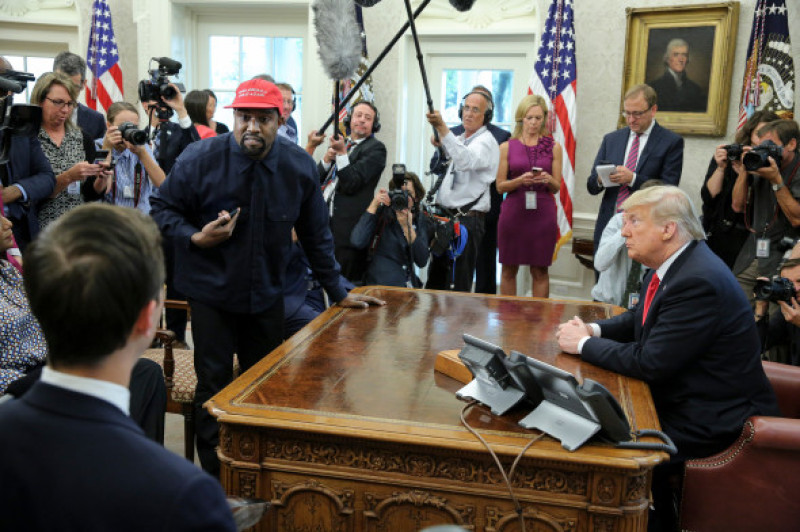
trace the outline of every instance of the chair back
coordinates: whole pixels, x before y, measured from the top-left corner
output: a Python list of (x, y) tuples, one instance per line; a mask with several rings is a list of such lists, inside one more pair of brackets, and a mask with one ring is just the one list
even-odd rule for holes
[(773, 362), (763, 361), (762, 363), (766, 374), (774, 390), (783, 417), (796, 419), (800, 419), (800, 367)]

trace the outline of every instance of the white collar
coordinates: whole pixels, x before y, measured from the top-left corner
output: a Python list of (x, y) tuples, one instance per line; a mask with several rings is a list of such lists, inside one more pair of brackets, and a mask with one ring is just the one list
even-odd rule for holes
[(57, 387), (92, 396), (110, 403), (118, 408), (126, 415), (130, 415), (130, 393), (129, 389), (109, 381), (73, 375), (55, 370), (46, 365), (42, 370), (41, 381)]
[(664, 279), (667, 272), (670, 267), (681, 254), (685, 251), (687, 247), (691, 244), (692, 240), (691, 239), (669, 257), (657, 268), (656, 273), (661, 281)]

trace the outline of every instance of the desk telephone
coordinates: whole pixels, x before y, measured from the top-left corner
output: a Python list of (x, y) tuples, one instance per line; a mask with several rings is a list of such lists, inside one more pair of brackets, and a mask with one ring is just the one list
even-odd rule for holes
[[(476, 378), (456, 393), (459, 398), (470, 397), (489, 406), (494, 414), (501, 415), (522, 402), (535, 409), (520, 421), (521, 426), (541, 430), (560, 440), (564, 448), (573, 452), (594, 436), (617, 447), (658, 450), (674, 454), (678, 451), (670, 438), (661, 431), (643, 430), (633, 433), (623, 410), (615, 398), (602, 384), (587, 378), (580, 385), (571, 373), (565, 371), (515, 351), (506, 356), (502, 348), (464, 333), (465, 348), (458, 355)], [(653, 436), (660, 438), (664, 443), (634, 441), (634, 437)]]

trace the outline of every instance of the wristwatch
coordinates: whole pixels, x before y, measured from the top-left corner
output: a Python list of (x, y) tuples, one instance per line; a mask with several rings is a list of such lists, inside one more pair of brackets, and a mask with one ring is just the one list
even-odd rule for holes
[(785, 187), (785, 184), (782, 182), (778, 184), (772, 184), (772, 188), (774, 192), (776, 192)]

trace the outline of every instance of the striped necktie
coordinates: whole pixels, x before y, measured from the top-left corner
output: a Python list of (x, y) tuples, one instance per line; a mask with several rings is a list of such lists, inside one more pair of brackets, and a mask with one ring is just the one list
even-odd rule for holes
[[(636, 134), (633, 139), (629, 153), (624, 166), (632, 172), (635, 172), (638, 160), (639, 150), (639, 141), (640, 135)], [(622, 204), (630, 195), (631, 191), (629, 185), (621, 185), (618, 190), (618, 194), (616, 202), (616, 212), (620, 212)]]

